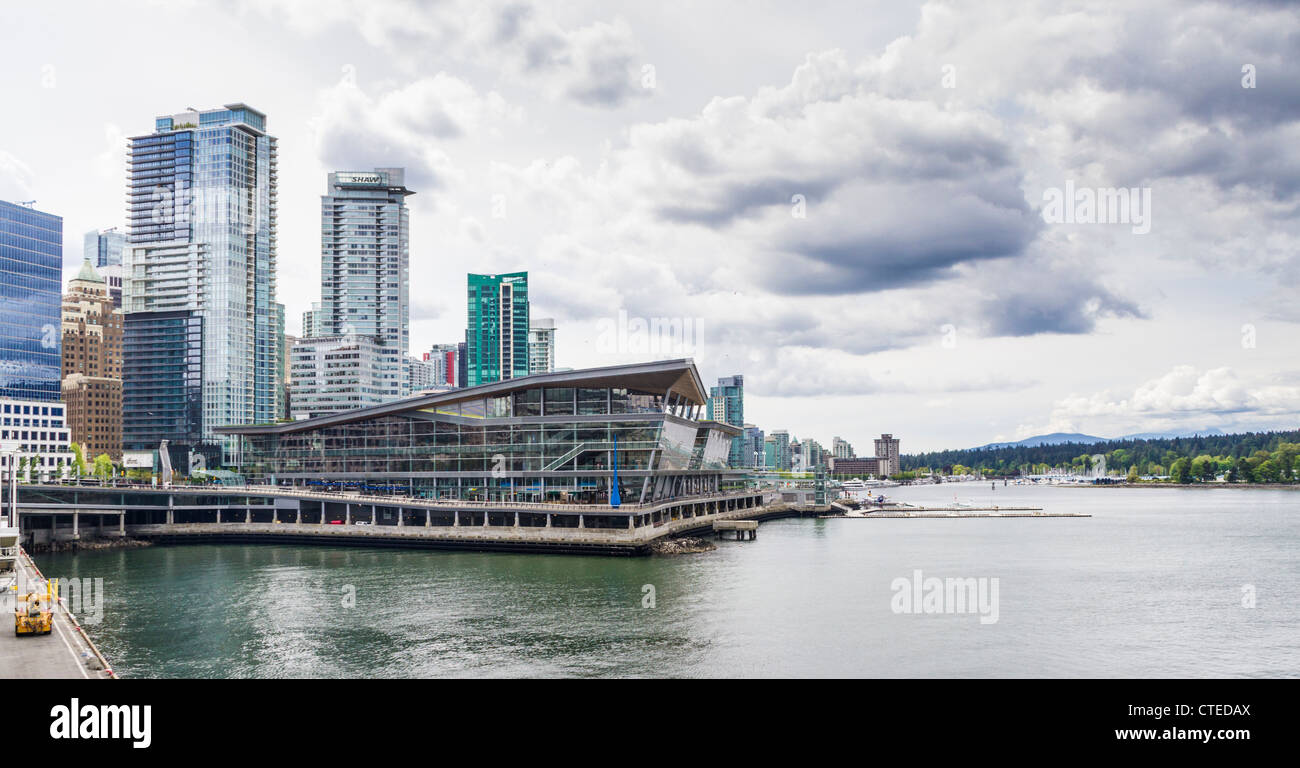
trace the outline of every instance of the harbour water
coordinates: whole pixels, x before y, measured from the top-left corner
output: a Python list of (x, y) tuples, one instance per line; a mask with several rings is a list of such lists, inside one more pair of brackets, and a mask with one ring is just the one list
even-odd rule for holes
[[(1300, 491), (1019, 487), (974, 483), (886, 489), (893, 500), (932, 503), (1018, 504), (1093, 514), (1089, 519), (793, 519), (764, 523), (756, 541), (723, 541), (715, 552), (671, 557), (623, 558), (249, 545), (172, 546), (37, 556), (46, 575), (103, 580), (103, 618), (85, 627), (122, 677), (720, 676), (1289, 676), (1300, 675)], [(924, 578), (997, 579), (997, 621), (983, 623), (976, 613), (897, 612), (898, 579), (914, 580), (918, 570)]]

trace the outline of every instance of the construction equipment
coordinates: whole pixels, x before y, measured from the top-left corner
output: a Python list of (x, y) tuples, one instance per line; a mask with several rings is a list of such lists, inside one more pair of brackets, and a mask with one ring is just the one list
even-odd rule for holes
[(50, 634), (53, 624), (52, 607), (58, 599), (58, 588), (57, 581), (47, 579), (44, 597), (34, 591), (15, 597), (15, 635), (23, 635)]

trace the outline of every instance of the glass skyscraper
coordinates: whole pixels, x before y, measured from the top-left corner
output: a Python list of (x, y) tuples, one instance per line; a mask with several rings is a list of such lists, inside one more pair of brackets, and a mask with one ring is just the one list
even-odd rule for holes
[[(719, 378), (717, 386), (710, 389), (709, 411), (711, 418), (720, 422), (744, 428), (744, 396), (743, 375)], [(727, 465), (733, 468), (743, 468), (749, 465), (744, 437), (732, 438)]]
[(21, 205), (0, 201), (0, 398), (33, 401), (56, 401), (60, 399), (61, 365), (62, 253), (62, 218)]
[(467, 386), (475, 386), (529, 375), (529, 308), (527, 271), (495, 275), (468, 274), (467, 336)]
[(94, 267), (99, 268), (121, 265), (124, 250), (126, 243), (126, 235), (114, 228), (103, 230), (97, 230), (86, 233), (83, 240), (83, 252), (84, 258), (88, 259)]
[[(188, 312), (200, 320), (202, 393), (199, 423), (188, 423), (176, 430), (178, 435), (199, 435), (202, 441), (223, 440), (212, 432), (215, 426), (271, 422), (276, 416), (276, 370), (282, 342), (276, 318), (276, 139), (265, 132), (265, 115), (241, 103), (217, 109), (157, 117), (153, 134), (131, 138), (128, 196), (129, 225), (124, 262), (123, 308), (126, 313)], [(132, 420), (148, 418), (128, 408), (124, 414), (124, 435), (143, 434), (150, 430), (132, 428)], [(127, 323), (126, 347), (132, 347), (131, 331), (148, 325)], [(124, 370), (124, 390), (131, 392), (132, 365)], [(190, 362), (179, 358), (174, 365), (189, 370)]]
[(404, 199), (415, 193), (404, 187), (404, 168), (383, 168), (368, 172), (330, 172), (326, 194), (322, 198), (321, 300), (317, 336), (350, 335), (373, 336), (379, 344), (399, 349), (403, 358), (409, 350), (409, 213)]

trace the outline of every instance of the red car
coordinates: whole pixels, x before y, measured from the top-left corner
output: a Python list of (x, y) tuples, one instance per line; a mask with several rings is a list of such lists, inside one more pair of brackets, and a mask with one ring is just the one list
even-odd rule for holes
[(344, 521), (340, 520), (331, 520), (328, 524), (335, 525), (342, 525)]

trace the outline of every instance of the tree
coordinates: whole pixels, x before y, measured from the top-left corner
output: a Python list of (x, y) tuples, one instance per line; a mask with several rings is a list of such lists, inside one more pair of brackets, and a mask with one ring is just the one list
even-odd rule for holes
[(1191, 463), (1185, 456), (1174, 461), (1170, 468), (1170, 474), (1172, 479), (1175, 483), (1184, 484), (1189, 482), (1191, 474)]
[(84, 445), (73, 442), (71, 448), (74, 455), (73, 468), (73, 475), (76, 476), (87, 474), (87, 468), (85, 458), (86, 449)]
[(1139, 477), (1138, 470), (1136, 465), (1131, 465), (1128, 471), (1126, 481), (1130, 483), (1135, 483), (1139, 481)]
[(94, 459), (93, 465), (94, 473), (102, 481), (107, 479), (113, 473), (113, 464), (111, 458), (106, 454), (101, 454)]

